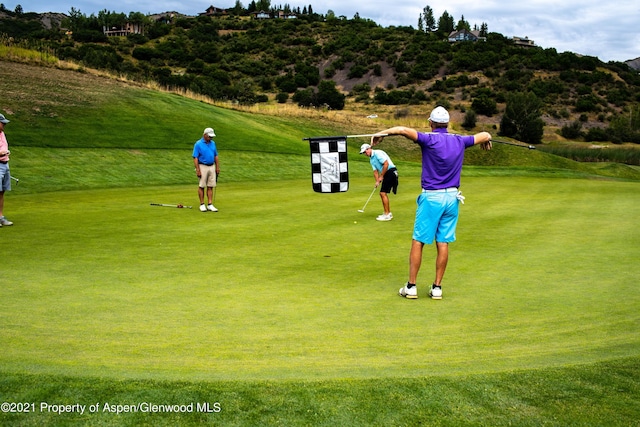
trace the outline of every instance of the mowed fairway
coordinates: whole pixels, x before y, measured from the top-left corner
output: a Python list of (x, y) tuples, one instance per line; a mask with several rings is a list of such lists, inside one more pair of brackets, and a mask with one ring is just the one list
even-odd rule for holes
[[(3, 250), (0, 323), (0, 365), (5, 372), (125, 379), (184, 380), (292, 380), (413, 377), (487, 373), (591, 363), (639, 355), (640, 293), (638, 286), (640, 250), (640, 193), (638, 183), (577, 179), (462, 177), (466, 204), (462, 206), (457, 243), (452, 243), (442, 302), (429, 300), (426, 289), (433, 277), (434, 248), (427, 245), (419, 283), (419, 300), (411, 301), (396, 296), (405, 279), (418, 184), (416, 168), (401, 177), (400, 194), (390, 197), (395, 220), (385, 223), (374, 221), (381, 207), (376, 193), (364, 213), (358, 213), (371, 191), (371, 179), (355, 178), (348, 193), (329, 195), (313, 193), (309, 180), (221, 183), (215, 198), (219, 213), (198, 212), (194, 185), (10, 195), (7, 203), (15, 226), (0, 229)], [(195, 209), (152, 207), (149, 203), (182, 203)]]

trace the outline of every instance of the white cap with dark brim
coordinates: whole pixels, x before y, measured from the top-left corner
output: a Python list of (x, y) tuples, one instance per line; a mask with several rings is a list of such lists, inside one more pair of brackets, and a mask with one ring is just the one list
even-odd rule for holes
[(371, 145), (366, 143), (364, 144), (362, 144), (360, 148), (360, 154), (364, 154), (367, 149), (371, 148)]

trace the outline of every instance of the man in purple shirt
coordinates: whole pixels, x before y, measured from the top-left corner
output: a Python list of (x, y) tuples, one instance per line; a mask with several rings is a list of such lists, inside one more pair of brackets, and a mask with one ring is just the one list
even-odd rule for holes
[[(491, 150), (491, 135), (487, 132), (481, 132), (472, 136), (462, 136), (448, 133), (449, 114), (445, 108), (438, 106), (430, 114), (429, 121), (432, 133), (423, 133), (411, 128), (397, 126), (377, 133), (386, 136), (400, 135), (412, 140), (420, 146), (422, 154), (422, 173), (421, 178), (422, 192), (417, 199), (417, 206), (410, 257), (409, 280), (398, 292), (402, 296), (411, 299), (417, 299), (416, 281), (421, 264), (424, 244), (432, 244), (435, 238), (437, 252), (435, 278), (428, 295), (433, 299), (442, 299), (442, 281), (448, 261), (448, 245), (455, 240), (459, 203), (464, 200), (459, 190), (461, 173), (465, 149), (478, 144), (485, 150)], [(385, 136), (372, 136), (371, 146), (379, 144)]]

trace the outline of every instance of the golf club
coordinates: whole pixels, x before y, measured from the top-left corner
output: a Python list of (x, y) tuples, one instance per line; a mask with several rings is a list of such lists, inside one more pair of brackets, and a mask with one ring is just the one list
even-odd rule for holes
[(216, 173), (216, 185), (213, 190), (214, 191), (213, 198), (213, 203), (215, 207), (216, 196), (217, 190), (217, 185), (219, 178), (219, 173)]
[(170, 207), (181, 208), (186, 208), (190, 209), (193, 207), (191, 206), (187, 206), (180, 204), (166, 204), (152, 203), (149, 205), (154, 206)]
[(19, 179), (12, 176), (9, 177), (14, 180), (16, 182), (16, 186), (19, 182)]
[(374, 187), (370, 195), (362, 209), (361, 209), (357, 211), (362, 213), (364, 212), (366, 207), (374, 193), (377, 187), (378, 186), (374, 186)]
[(490, 141), (507, 145), (511, 145), (524, 148), (528, 148), (529, 150), (533, 150), (537, 147), (530, 145), (525, 145), (507, 141), (493, 139)]

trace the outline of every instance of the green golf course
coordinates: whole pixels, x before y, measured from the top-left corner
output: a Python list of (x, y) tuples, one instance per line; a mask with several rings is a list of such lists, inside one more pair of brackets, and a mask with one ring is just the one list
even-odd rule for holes
[[(31, 83), (39, 94), (17, 96), (19, 77), (0, 72), (3, 93), (14, 93), (10, 122), (5, 129), (11, 150), (11, 172), (20, 181), (5, 196), (5, 214), (15, 225), (0, 228), (2, 251), (0, 274), (0, 425), (318, 425), (631, 426), (640, 418), (640, 266), (640, 170), (621, 164), (581, 164), (534, 150), (497, 144), (488, 154), (475, 147), (468, 151), (461, 189), (466, 198), (443, 285), (443, 300), (430, 300), (427, 289), (433, 279), (434, 246), (426, 246), (416, 301), (396, 295), (406, 280), (416, 197), (420, 190), (420, 163), (414, 148), (400, 138), (388, 138), (379, 146), (395, 159), (400, 175), (399, 194), (390, 196), (394, 221), (376, 222), (382, 206), (376, 193), (361, 214), (374, 183), (367, 159), (357, 154), (363, 139), (349, 139), (350, 189), (345, 193), (321, 194), (312, 191), (307, 136), (372, 132), (326, 119), (251, 114), (79, 73), (53, 70)], [(215, 128), (222, 169), (215, 195), (218, 212), (199, 212), (191, 149), (207, 125)], [(185, 208), (155, 206), (151, 204), (183, 204)]]

